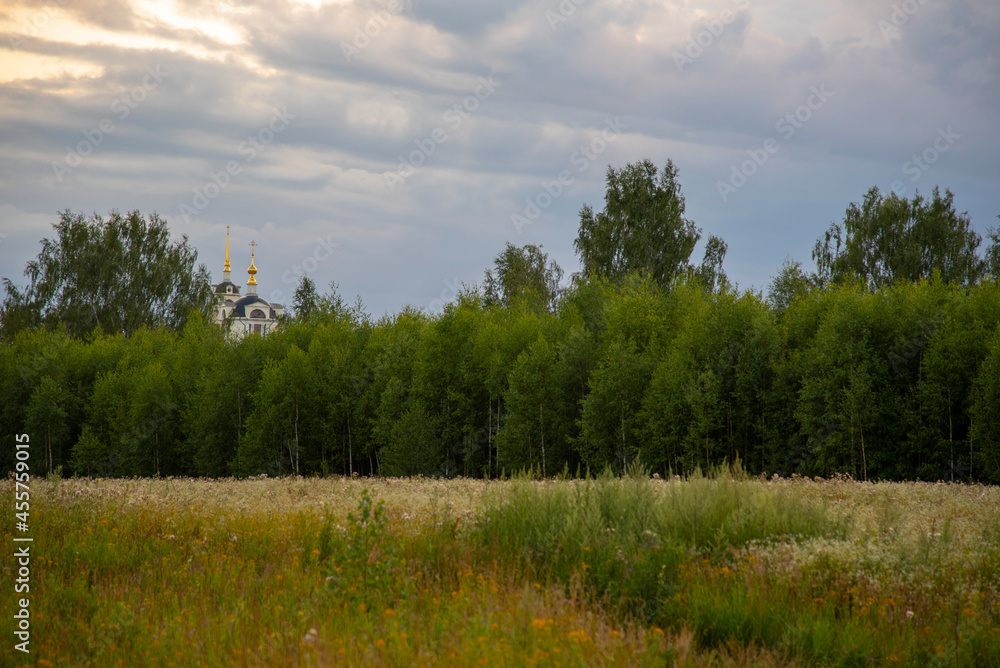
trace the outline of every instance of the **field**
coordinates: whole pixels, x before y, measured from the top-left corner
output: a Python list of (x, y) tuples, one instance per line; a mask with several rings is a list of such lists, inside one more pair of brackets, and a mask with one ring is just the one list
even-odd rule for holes
[[(32, 482), (31, 655), (3, 647), (3, 665), (60, 666), (578, 665), (737, 666), (1000, 665), (1000, 488), (968, 485), (858, 483), (850, 480), (748, 479), (738, 471), (663, 481), (638, 474), (582, 480), (488, 482), (476, 480), (303, 478), (231, 480), (40, 480)], [(2, 482), (2, 496), (13, 508), (13, 482)], [(4, 582), (14, 582), (13, 561), (4, 560)]]

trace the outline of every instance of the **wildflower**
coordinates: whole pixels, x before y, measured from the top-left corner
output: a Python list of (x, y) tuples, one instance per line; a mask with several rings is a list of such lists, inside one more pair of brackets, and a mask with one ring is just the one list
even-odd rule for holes
[(310, 628), (303, 638), (302, 641), (303, 645), (312, 646), (315, 642), (318, 636), (318, 632), (316, 628)]

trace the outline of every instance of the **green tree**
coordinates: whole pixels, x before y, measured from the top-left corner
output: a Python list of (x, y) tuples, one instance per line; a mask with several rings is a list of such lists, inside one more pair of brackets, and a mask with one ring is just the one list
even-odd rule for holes
[[(62, 457), (59, 452), (68, 432), (66, 403), (69, 397), (62, 383), (49, 375), (45, 375), (31, 394), (27, 412), (27, 428), (32, 433), (40, 435), (45, 448), (47, 472), (52, 473), (54, 469), (54, 462)], [(54, 456), (53, 445), (57, 451)]]
[[(606, 177), (605, 209), (596, 214), (588, 204), (580, 210), (580, 227), (574, 246), (582, 264), (582, 277), (598, 275), (618, 280), (629, 272), (648, 273), (659, 285), (667, 285), (677, 276), (689, 269), (688, 260), (701, 235), (701, 230), (684, 217), (685, 203), (677, 177), (678, 170), (669, 159), (661, 172), (648, 158), (617, 170), (609, 166)], [(718, 244), (713, 244), (712, 251), (720, 250)], [(709, 267), (714, 263), (708, 258)]]
[(1000, 284), (984, 283), (968, 290), (950, 289), (940, 301), (938, 323), (931, 332), (921, 356), (919, 374), (914, 383), (911, 410), (914, 419), (906, 445), (907, 450), (925, 453), (926, 468), (917, 473), (923, 479), (951, 479), (971, 477), (975, 472), (977, 456), (973, 431), (973, 411), (976, 378), (988, 357), (990, 342), (1000, 318)]
[(127, 416), (127, 430), (122, 439), (126, 454), (136, 460), (132, 468), (144, 475), (152, 474), (158, 477), (163, 473), (168, 461), (173, 459), (174, 426), (176, 422), (177, 405), (173, 399), (173, 390), (171, 380), (162, 362), (154, 361), (133, 373), (129, 396), (129, 406)]
[(241, 442), (236, 461), (237, 472), (243, 476), (261, 472), (281, 472), (286, 458), (291, 472), (298, 476), (302, 471), (302, 459), (316, 449), (322, 436), (322, 424), (318, 417), (317, 386), (316, 372), (308, 355), (295, 345), (291, 345), (283, 361), (269, 360), (264, 369), (254, 396), (254, 410), (248, 420), (248, 437)]
[(5, 277), (6, 297), (0, 319), (3, 335), (8, 340), (22, 328), (53, 327), (61, 321), (72, 336), (82, 336), (98, 326), (110, 333), (120, 332), (128, 336), (142, 327), (166, 326), (180, 330), (192, 310), (208, 314), (214, 302), (207, 269), (202, 265), (195, 269), (197, 253), (188, 243), (186, 235), (178, 242), (171, 243), (167, 224), (154, 213), (145, 217), (136, 210), (124, 215), (114, 210), (106, 220), (95, 214), (89, 218), (66, 210), (55, 225), (56, 239), (42, 239), (42, 252), (24, 269), (29, 285), (22, 291)]
[(77, 442), (73, 447), (72, 452), (71, 466), (77, 474), (84, 474), (88, 476), (101, 472), (102, 465), (110, 459), (111, 453), (107, 443), (102, 442), (90, 425), (85, 425)]
[(462, 290), (453, 302), (446, 304), (442, 313), (432, 320), (420, 343), (413, 369), (412, 395), (433, 419), (439, 431), (439, 439), (443, 449), (439, 473), (448, 476), (460, 473), (468, 476), (479, 469), (478, 458), (486, 459), (486, 452), (480, 452), (477, 440), (469, 438), (479, 426), (478, 416), (487, 396), (487, 384), (476, 368), (475, 348), (478, 328), (482, 325), (482, 299), (475, 291)]
[[(92, 436), (84, 445), (82, 451), (79, 441), (73, 450), (73, 461), (87, 465), (88, 469), (93, 470), (101, 477), (111, 477), (138, 474), (127, 467), (128, 463), (123, 455), (124, 451), (122, 444), (126, 438), (128, 418), (128, 396), (130, 388), (130, 375), (127, 369), (117, 368), (112, 371), (101, 374), (95, 382), (88, 406), (88, 417), (84, 430), (88, 430)], [(105, 459), (97, 459), (101, 455), (106, 455)]]
[[(365, 341), (366, 329), (345, 321), (334, 321), (321, 324), (309, 346), (308, 353), (316, 372), (318, 388), (315, 400), (319, 405), (325, 436), (322, 441), (319, 453), (313, 453), (312, 463), (322, 471), (330, 470), (328, 461), (333, 455), (345, 465), (347, 474), (355, 474), (359, 465), (358, 459), (367, 451), (358, 440), (365, 435), (358, 422), (358, 409), (363, 389), (361, 354)], [(334, 452), (327, 446), (334, 441), (341, 446)], [(373, 474), (375, 469), (373, 462), (369, 461), (368, 471)]]
[(526, 300), (542, 309), (554, 310), (558, 300), (560, 291), (559, 284), (563, 275), (563, 271), (554, 260), (548, 260), (548, 255), (542, 251), (541, 247), (529, 244), (522, 247), (516, 247), (508, 242), (502, 252), (498, 254), (494, 260), (494, 270), (487, 270), (484, 279), (485, 302), (487, 306), (497, 304), (505, 308), (509, 307), (517, 300)]
[(988, 355), (981, 366), (974, 382), (970, 411), (972, 424), (971, 438), (979, 447), (973, 466), (978, 475), (995, 484), (1000, 483), (1000, 327), (998, 327), (991, 338)]
[(990, 243), (986, 250), (985, 257), (985, 273), (996, 281), (1000, 282), (1000, 227), (996, 227), (987, 229), (987, 236), (990, 240)]
[(383, 454), (385, 473), (390, 476), (435, 475), (440, 472), (444, 453), (437, 422), (419, 401), (414, 401), (405, 411), (391, 429), (390, 443)]
[(710, 235), (706, 246), (702, 263), (694, 272), (701, 283), (709, 292), (715, 292), (729, 286), (728, 278), (723, 269), (724, 259), (729, 247), (723, 239), (715, 235)]
[(958, 214), (954, 208), (953, 195), (948, 189), (942, 197), (938, 188), (934, 188), (931, 199), (924, 199), (918, 192), (911, 201), (892, 193), (884, 196), (876, 186), (868, 191), (861, 205), (853, 203), (848, 207), (843, 224), (834, 223), (814, 247), (813, 258), (817, 266), (817, 276), (820, 283), (839, 282), (854, 274), (872, 289), (891, 284), (898, 280), (916, 281), (928, 277), (937, 269), (946, 281), (966, 286), (976, 283), (984, 274), (985, 264), (976, 252), (982, 238), (973, 230), (967, 213)]
[(579, 436), (575, 444), (583, 463), (592, 470), (599, 471), (608, 466), (621, 473), (637, 458), (639, 444), (637, 415), (650, 375), (648, 361), (638, 350), (634, 341), (615, 341), (608, 347), (605, 357), (591, 375), (589, 392), (583, 403)]
[(777, 274), (772, 280), (769, 286), (767, 301), (769, 306), (777, 313), (784, 313), (794, 300), (809, 293), (814, 287), (812, 279), (803, 271), (801, 262), (796, 261), (786, 258)]
[(566, 462), (565, 442), (566, 428), (561, 402), (556, 349), (542, 335), (528, 349), (520, 355), (510, 372), (508, 390), (506, 394), (507, 424), (501, 432), (500, 445), (503, 455), (500, 464), (508, 470), (528, 469), (537, 466), (543, 477), (557, 470), (558, 464)]
[(293, 308), (297, 319), (301, 321), (307, 321), (314, 310), (316, 310), (318, 299), (315, 282), (307, 276), (303, 275), (300, 280), (294, 292), (293, 299)]
[(773, 370), (780, 353), (780, 344), (774, 316), (755, 293), (739, 295), (727, 290), (717, 294), (707, 293), (694, 284), (679, 286), (671, 293), (676, 302), (673, 317), (665, 322), (653, 360), (654, 370), (639, 417), (641, 438), (640, 453), (645, 464), (659, 471), (690, 472), (696, 466), (709, 467), (740, 458), (748, 470), (763, 471), (767, 462), (763, 445), (769, 440), (772, 412), (769, 403), (773, 390)]
[(476, 329), (469, 372), (479, 375), (481, 388), (476, 400), (477, 413), (474, 443), (486, 445), (485, 471), (488, 476), (499, 475), (505, 455), (499, 437), (503, 425), (508, 424), (506, 403), (511, 371), (519, 357), (539, 335), (543, 328), (543, 322), (550, 317), (522, 301), (514, 304), (508, 309), (490, 309), (485, 312), (482, 321)]
[(365, 420), (376, 459), (375, 468), (381, 476), (390, 474), (386, 467), (385, 456), (394, 444), (393, 430), (407, 409), (413, 384), (414, 365), (422, 340), (430, 324), (426, 315), (412, 308), (407, 308), (393, 316), (385, 316), (376, 322), (365, 341), (360, 362), (366, 381), (361, 391), (356, 413), (366, 416)]

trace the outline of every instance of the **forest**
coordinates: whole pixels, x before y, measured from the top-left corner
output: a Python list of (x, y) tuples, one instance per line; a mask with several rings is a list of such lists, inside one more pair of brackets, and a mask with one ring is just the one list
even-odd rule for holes
[[(136, 213), (89, 219), (67, 211), (26, 272), (31, 283), (20, 290), (9, 280), (0, 323), (0, 430), (7, 440), (24, 431), (44, 453), (34, 466), (69, 477), (342, 475), (503, 477), (522, 470), (543, 477), (626, 470), (637, 464), (661, 475), (684, 475), (738, 460), (750, 474), (820, 476), (846, 474), (860, 480), (1000, 481), (1000, 251), (995, 230), (983, 257), (967, 216), (955, 213), (951, 192), (909, 200), (872, 189), (816, 242), (814, 274), (787, 260), (765, 293), (732, 286), (721, 269), (727, 246), (711, 236), (700, 266), (688, 262), (702, 231), (686, 219), (675, 167), (642, 162), (609, 172), (604, 211), (583, 206), (577, 248), (582, 268), (564, 287), (562, 270), (537, 247), (507, 245), (479, 285), (468, 286), (437, 315), (410, 308), (376, 320), (341, 298), (334, 284), (321, 296), (307, 277), (298, 285), (294, 311), (274, 334), (235, 340), (210, 321), (212, 294), (185, 238), (171, 245), (164, 221)], [(126, 267), (142, 266), (122, 240), (139, 239), (136, 254), (158, 246), (186, 278), (157, 293), (164, 307), (130, 303), (115, 257)], [(99, 252), (107, 269), (70, 280), (74, 259)], [(4, 447), (0, 465), (12, 470), (14, 447)]]

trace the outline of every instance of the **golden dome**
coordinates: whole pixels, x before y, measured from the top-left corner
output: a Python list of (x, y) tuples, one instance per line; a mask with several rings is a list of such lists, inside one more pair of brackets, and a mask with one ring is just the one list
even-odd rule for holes
[(250, 277), (247, 283), (249, 285), (256, 285), (255, 274), (257, 273), (257, 269), (254, 264), (254, 252), (256, 244), (253, 240), (250, 245), (252, 246), (251, 261), (250, 267), (247, 270)]

